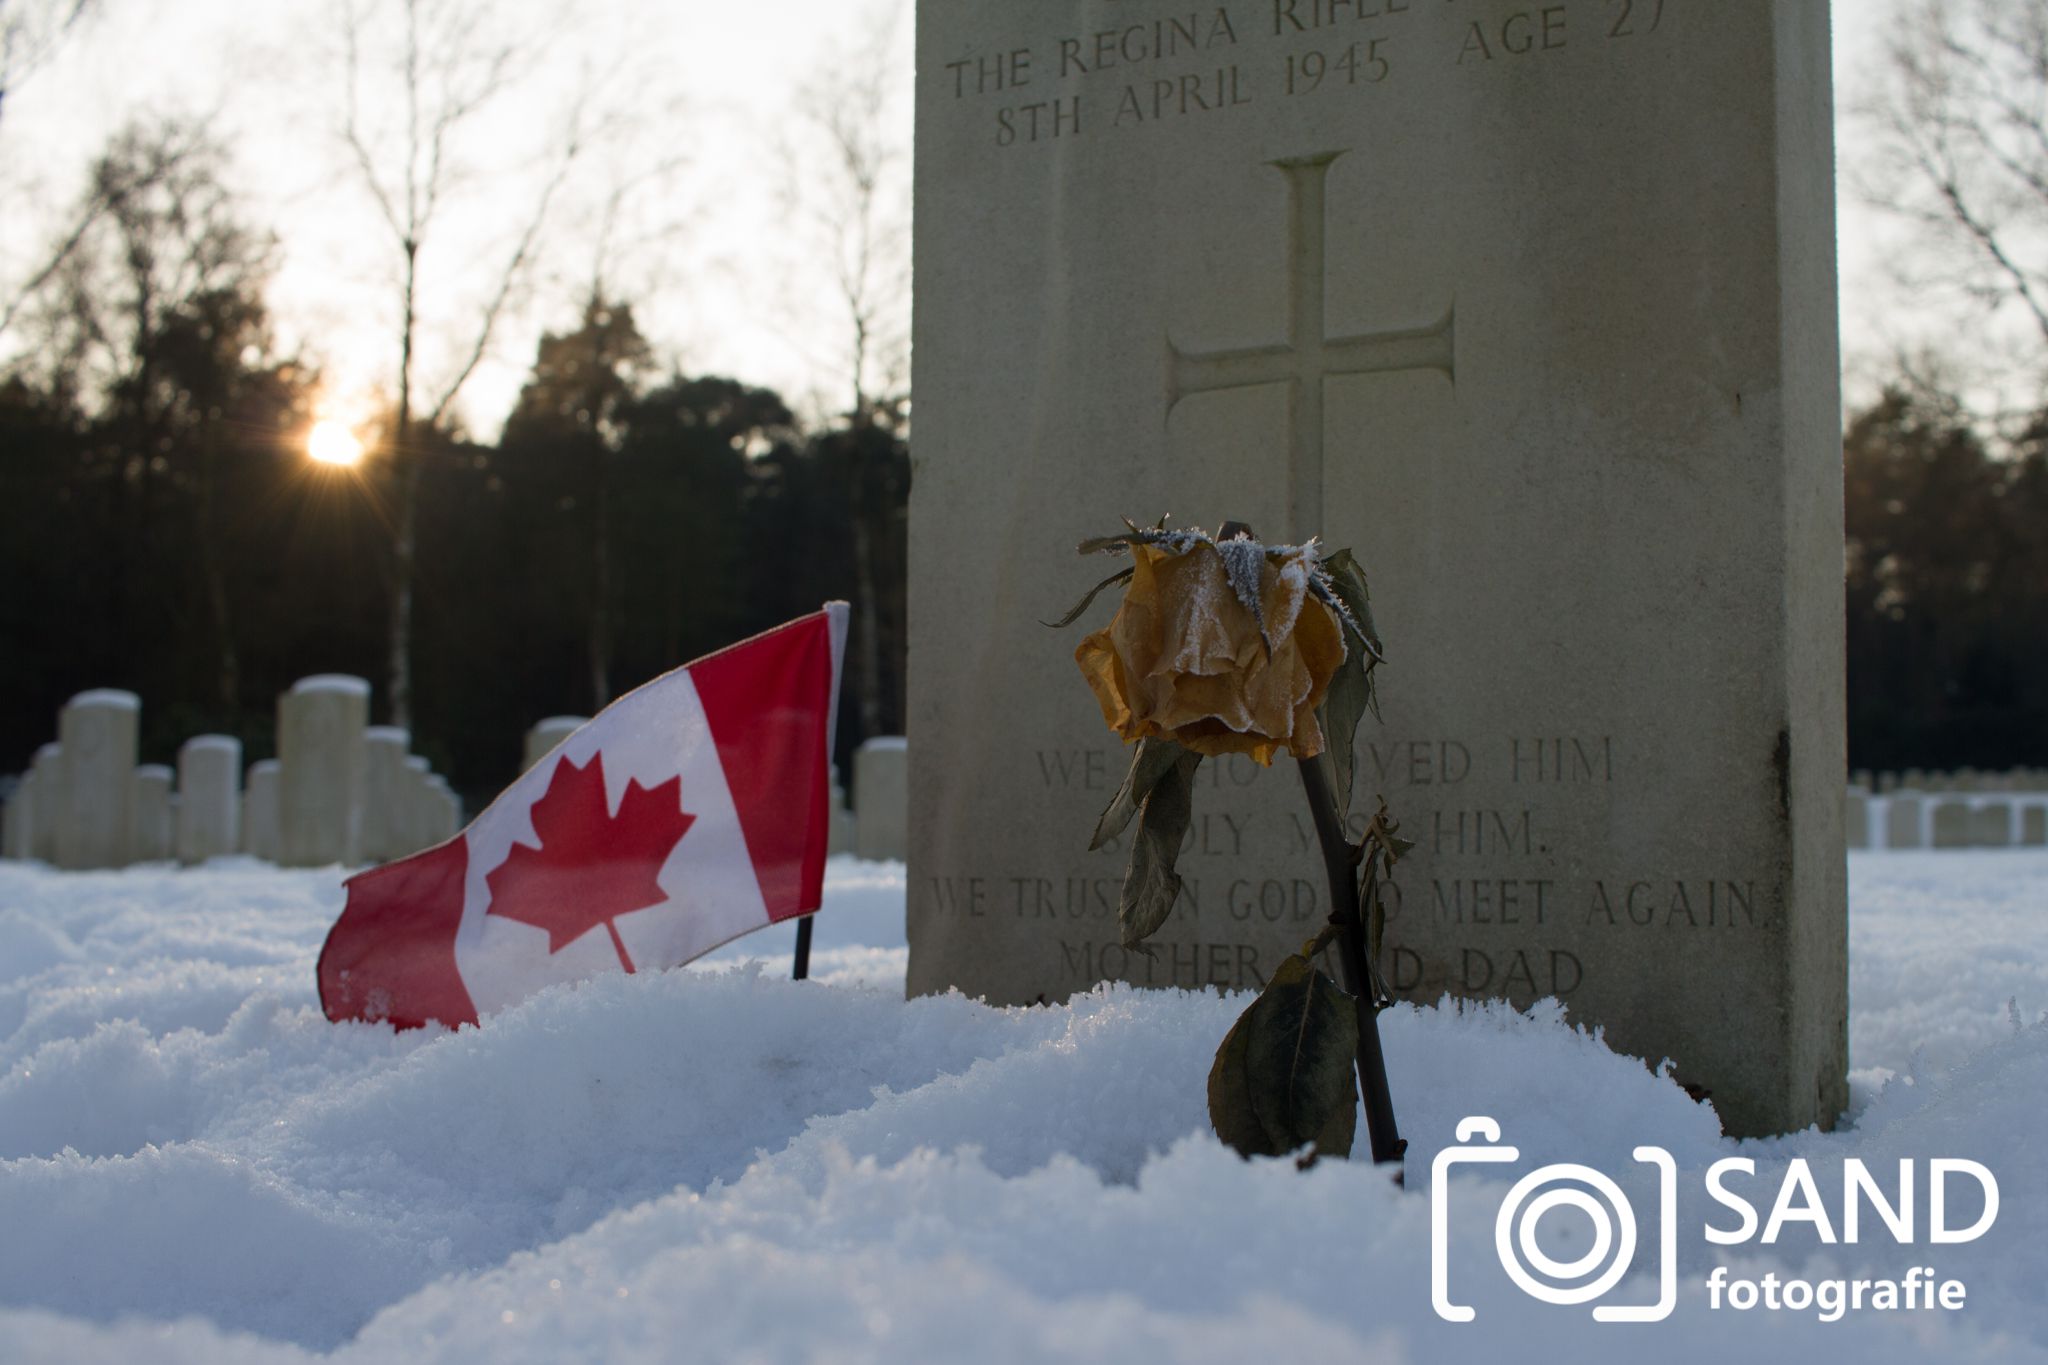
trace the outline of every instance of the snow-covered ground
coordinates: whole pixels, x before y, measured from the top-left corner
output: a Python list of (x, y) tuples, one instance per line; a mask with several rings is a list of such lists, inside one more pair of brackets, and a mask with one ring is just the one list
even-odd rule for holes
[[(339, 876), (225, 863), (200, 871), (70, 875), (0, 863), (0, 1361), (222, 1361), (891, 1360), (1697, 1360), (2048, 1361), (2048, 853), (1859, 854), (1851, 861), (1853, 1120), (1843, 1131), (1737, 1145), (1674, 1084), (1544, 1011), (1397, 1008), (1383, 1019), (1393, 1088), (1410, 1148), (1406, 1191), (1362, 1163), (1242, 1162), (1208, 1136), (1202, 1095), (1212, 1052), (1242, 1001), (1107, 989), (1054, 1009), (994, 1010), (954, 997), (903, 1002), (902, 868), (835, 860), (810, 984), (786, 981), (789, 930), (769, 930), (690, 970), (557, 988), (457, 1035), (326, 1024), (313, 997), (313, 957), (340, 904)], [(1494, 1213), (1512, 1179), (1543, 1161), (1581, 1161), (1615, 1174), (1644, 1220), (1639, 1272), (1609, 1297), (1633, 1304), (1655, 1297), (1656, 1189), (1636, 1145), (1662, 1145), (1678, 1164), (1678, 1311), (1657, 1325), (1604, 1324), (1514, 1292), (1494, 1257)], [(1723, 1156), (1753, 1157), (1759, 1174), (1730, 1181), (1766, 1214), (1790, 1158), (1808, 1159), (1825, 1207), (1839, 1213), (1843, 1159), (1860, 1157), (1890, 1193), (1902, 1158), (1918, 1173), (1922, 1246), (1899, 1247), (1866, 1205), (1859, 1244), (1821, 1247), (1803, 1224), (1772, 1246), (1709, 1246), (1700, 1228), (1735, 1219), (1701, 1192), (1704, 1168)], [(1899, 1279), (1919, 1264), (1968, 1286), (1964, 1308), (1847, 1312), (1710, 1309), (1704, 1277), (1723, 1263), (1736, 1278)], [(1523, 1159), (1446, 1181), (1451, 1284), (1477, 1320), (1454, 1326), (1431, 1309), (1429, 1163), (1467, 1113), (1497, 1116)], [(1988, 1235), (1960, 1245), (1925, 1245), (1928, 1159), (1972, 1158), (1997, 1175), (2002, 1207)], [(1973, 1222), (1965, 1180), (1947, 1221)]]

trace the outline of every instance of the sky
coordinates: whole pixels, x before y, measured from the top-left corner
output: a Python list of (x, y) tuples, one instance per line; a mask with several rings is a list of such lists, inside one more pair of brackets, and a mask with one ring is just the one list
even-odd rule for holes
[[(454, 320), (474, 315), (506, 253), (541, 178), (567, 89), (591, 72), (604, 100), (630, 113), (635, 126), (604, 155), (587, 158), (555, 203), (547, 268), (513, 310), (457, 407), (474, 433), (491, 436), (518, 391), (542, 327), (568, 325), (594, 271), (597, 210), (623, 166), (677, 163), (630, 195), (631, 243), (607, 256), (606, 279), (637, 301), (640, 328), (685, 371), (726, 373), (780, 390), (812, 418), (846, 406), (845, 311), (835, 304), (814, 202), (792, 199), (790, 167), (816, 165), (792, 96), (803, 86), (882, 62), (892, 90), (884, 131), (902, 155), (892, 178), (897, 225), (907, 231), (912, 51), (911, 0), (778, 0), (773, 4), (588, 0), (575, 7), (578, 38), (562, 46), (528, 93), (495, 114), (490, 138), (467, 149), (476, 173), (427, 259), (426, 389), (454, 373), (466, 333)], [(359, 422), (392, 390), (396, 251), (338, 137), (343, 92), (335, 0), (102, 0), (100, 16), (8, 99), (0, 126), (0, 192), (30, 211), (0, 213), (0, 279), (13, 278), (48, 226), (34, 206), (59, 206), (75, 195), (84, 164), (123, 120), (203, 115), (236, 150), (235, 183), (255, 220), (277, 228), (282, 252), (270, 297), (282, 340), (320, 362), (332, 416)], [(1846, 399), (1868, 400), (1894, 347), (1911, 340), (1910, 311), (1886, 271), (1899, 231), (1863, 203), (1845, 174), (1839, 199)], [(1843, 104), (1876, 57), (1892, 0), (1836, 0), (1836, 91)], [(490, 21), (515, 34), (543, 21), (543, 0), (493, 0)], [(1850, 167), (1860, 146), (1854, 122), (1837, 123), (1841, 162)]]
[[(589, 78), (601, 107), (632, 125), (586, 157), (554, 202), (546, 264), (457, 405), (477, 433), (491, 435), (529, 369), (540, 327), (569, 325), (592, 273), (600, 205), (631, 167), (670, 166), (628, 197), (631, 225), (605, 271), (618, 290), (637, 300), (640, 329), (687, 371), (725, 373), (774, 388), (814, 412), (846, 406), (841, 322), (814, 229), (816, 203), (790, 203), (792, 147), (813, 155), (791, 97), (797, 88), (859, 65), (882, 31), (900, 92), (886, 131), (902, 152), (896, 212), (907, 230), (911, 22), (909, 0), (783, 0), (770, 4), (581, 0), (572, 36), (516, 99), (493, 107), (490, 136), (466, 150), (474, 182), (448, 202), (448, 231), (424, 255), (430, 309), (473, 317), (514, 240), (556, 146), (569, 91)], [(270, 297), (283, 340), (318, 359), (340, 415), (356, 419), (393, 380), (397, 252), (339, 137), (345, 85), (335, 0), (99, 0), (102, 12), (8, 98), (0, 125), (0, 193), (29, 211), (0, 213), (0, 279), (12, 278), (49, 230), (36, 206), (70, 203), (89, 159), (128, 118), (201, 117), (235, 150), (234, 182), (254, 221), (275, 226), (282, 252)], [(491, 23), (511, 35), (534, 33), (558, 7), (531, 0), (482, 0)], [(454, 373), (459, 328), (429, 316), (425, 385)]]

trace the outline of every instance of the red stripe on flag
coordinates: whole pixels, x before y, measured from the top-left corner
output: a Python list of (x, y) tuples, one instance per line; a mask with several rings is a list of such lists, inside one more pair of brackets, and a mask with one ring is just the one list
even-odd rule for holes
[(766, 633), (693, 664), (689, 671), (705, 711), (771, 922), (796, 917), (819, 908), (829, 830), (829, 757), (825, 751), (833, 672), (830, 625), (821, 612)]
[(387, 1022), (400, 1029), (418, 1027), (433, 1019), (448, 1027), (478, 1023), (475, 1008), (458, 972), (454, 946), (463, 911), (468, 853), (467, 838), (458, 837), (434, 849), (351, 877), (345, 909), (326, 939), (317, 968), (319, 994), (328, 1019)]

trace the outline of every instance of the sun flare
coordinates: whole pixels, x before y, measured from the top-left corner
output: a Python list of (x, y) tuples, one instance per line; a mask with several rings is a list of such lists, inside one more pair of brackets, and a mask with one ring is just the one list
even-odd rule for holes
[(329, 465), (348, 467), (358, 464), (365, 452), (362, 443), (344, 423), (331, 420), (320, 420), (314, 424), (307, 437), (306, 448), (308, 456), (316, 462)]

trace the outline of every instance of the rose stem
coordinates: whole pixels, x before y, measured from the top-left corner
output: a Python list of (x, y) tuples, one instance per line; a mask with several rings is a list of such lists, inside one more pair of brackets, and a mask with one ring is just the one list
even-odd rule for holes
[(1318, 758), (1297, 760), (1329, 881), (1333, 905), (1332, 918), (1341, 927), (1338, 960), (1344, 987), (1353, 996), (1358, 1025), (1357, 1067), (1361, 1083), (1372, 1157), (1375, 1164), (1401, 1161), (1407, 1144), (1398, 1134), (1376, 1017), (1378, 1010), (1367, 965), (1365, 934), (1355, 870), (1359, 848), (1349, 843), (1340, 826), (1333, 797)]

